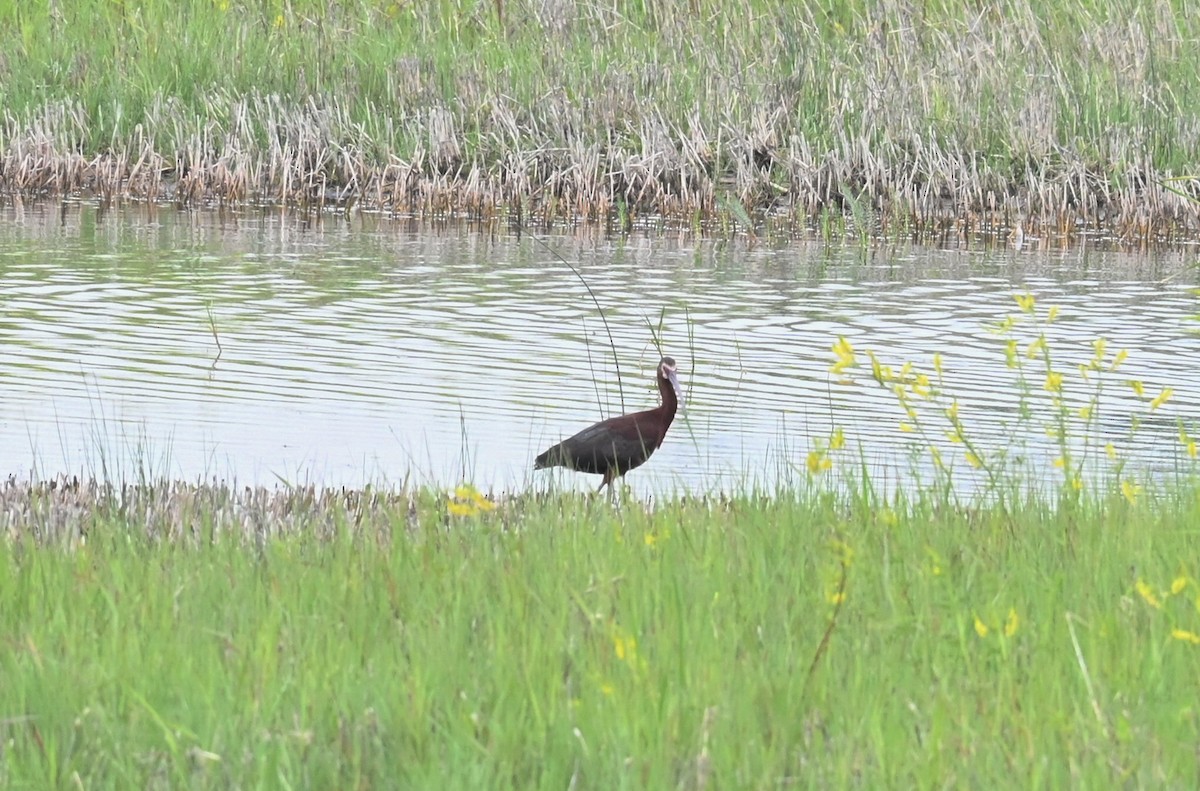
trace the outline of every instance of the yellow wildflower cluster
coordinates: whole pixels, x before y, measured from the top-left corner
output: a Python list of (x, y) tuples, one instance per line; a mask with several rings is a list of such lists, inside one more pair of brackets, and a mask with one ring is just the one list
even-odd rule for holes
[(468, 484), (462, 484), (455, 489), (448, 499), (447, 510), (451, 516), (464, 517), (476, 516), (482, 513), (496, 509), (495, 503), (488, 499), (474, 487)]
[(618, 660), (632, 664), (636, 662), (637, 656), (637, 643), (635, 638), (631, 635), (623, 635), (618, 631), (614, 630), (613, 637), (614, 653)]
[[(880, 385), (890, 391), (895, 397), (904, 414), (899, 424), (900, 431), (907, 433), (919, 432), (922, 428), (916, 406), (917, 403), (936, 400), (938, 393), (929, 375), (917, 370), (911, 361), (906, 361), (898, 370), (887, 364), (880, 361), (873, 352), (868, 351), (871, 367), (872, 378)], [(939, 384), (942, 378), (942, 358), (940, 354), (934, 354), (933, 364)], [(953, 405), (953, 409), (957, 414), (957, 405)]]
[[(608, 635), (611, 642), (612, 656), (616, 658), (617, 664), (614, 672), (617, 676), (632, 673), (635, 680), (646, 668), (646, 660), (639, 655), (639, 648), (637, 639), (630, 631), (619, 626), (614, 619), (609, 621)], [(596, 682), (602, 694), (607, 697), (612, 697), (616, 691), (616, 684), (613, 677), (597, 677)]]
[[(1044, 428), (1047, 437), (1057, 446), (1052, 465), (1061, 472), (1063, 492), (1078, 493), (1085, 489), (1084, 466), (1101, 442), (1108, 459), (1114, 463), (1120, 495), (1131, 505), (1138, 503), (1143, 494), (1143, 484), (1126, 474), (1116, 444), (1105, 439), (1097, 441), (1104, 377), (1119, 372), (1130, 356), (1125, 349), (1112, 349), (1105, 338), (1094, 339), (1090, 356), (1078, 364), (1078, 380), (1072, 368), (1054, 364), (1047, 330), (1060, 314), (1060, 307), (1051, 305), (1043, 312), (1031, 292), (1012, 295), (1020, 311), (1007, 316), (993, 328), (1004, 338), (1006, 364), (1016, 370), (1021, 394), (1020, 413), (1023, 420), (1032, 414), (1028, 402), (1037, 399), (1053, 407)], [(861, 355), (869, 360), (871, 378), (893, 395), (902, 411), (898, 427), (901, 432), (916, 435), (929, 452), (935, 469), (948, 480), (955, 470), (944, 461), (941, 451), (957, 445), (965, 464), (982, 471), (993, 485), (1010, 457), (1003, 449), (991, 454), (972, 441), (957, 401), (943, 395), (943, 358), (939, 353), (933, 356), (931, 373), (920, 372), (910, 361), (896, 368), (881, 361), (870, 349), (860, 353), (842, 336), (831, 346), (835, 358), (830, 370), (841, 384), (854, 383), (853, 370), (860, 365)], [(1161, 408), (1174, 397), (1172, 387), (1162, 387), (1156, 394), (1137, 379), (1126, 382), (1150, 413)], [(832, 440), (827, 444), (818, 441), (806, 460), (809, 472), (816, 475), (834, 466), (829, 451), (838, 444)], [(1200, 458), (1200, 441), (1194, 440), (1180, 422), (1178, 438), (1189, 458)], [(934, 416), (945, 419), (944, 440), (933, 429)], [(1130, 435), (1136, 434), (1143, 413), (1131, 415)], [(1081, 384), (1085, 387), (1082, 400), (1076, 392)], [(1032, 326), (1032, 339), (1021, 335)]]
[(1143, 487), (1131, 478), (1123, 478), (1120, 484), (1120, 488), (1122, 495), (1130, 505), (1135, 505), (1143, 490)]
[(808, 471), (812, 474), (819, 474), (832, 468), (833, 464), (831, 453), (842, 449), (845, 444), (845, 438), (843, 430), (838, 426), (831, 434), (827, 440), (817, 440), (814, 449), (808, 453), (806, 464)]
[(628, 668), (636, 673), (645, 669), (646, 662), (639, 654), (637, 641), (634, 635), (613, 622), (610, 631), (614, 655), (618, 661), (624, 663)]
[(1078, 364), (1081, 378), (1084, 382), (1090, 382), (1091, 373), (1116, 372), (1128, 358), (1128, 351), (1124, 349), (1119, 349), (1106, 364), (1107, 340), (1102, 337), (1093, 341), (1093, 356), (1086, 362)]
[[(842, 335), (838, 339), (834, 344), (832, 348), (836, 359), (835, 363), (830, 367), (830, 371), (836, 375), (843, 376), (846, 370), (857, 365), (856, 355), (852, 345)], [(847, 379), (841, 383), (848, 383)]]
[(671, 532), (668, 528), (660, 531), (644, 531), (643, 538), (645, 546), (652, 550), (656, 549), (659, 545), (671, 537)]
[[(1183, 628), (1177, 624), (1184, 617), (1178, 613), (1182, 610), (1189, 614), (1188, 618), (1195, 622), (1200, 611), (1200, 591), (1193, 597), (1189, 608), (1185, 594), (1200, 587), (1187, 573), (1180, 573), (1172, 581), (1169, 587), (1159, 590), (1142, 579), (1135, 581), (1134, 591), (1152, 609), (1160, 612), (1171, 621), (1170, 637), (1175, 640), (1193, 645), (1200, 645), (1200, 631), (1194, 628)], [(1182, 607), (1171, 605), (1177, 601)]]
[[(917, 369), (910, 360), (897, 368), (883, 362), (872, 352), (868, 350), (872, 378), (894, 396), (903, 413), (898, 427), (901, 432), (919, 434), (926, 440), (935, 466), (939, 470), (945, 469), (938, 447), (929, 440), (918, 409), (919, 405), (941, 404), (943, 413), (950, 426), (945, 434), (951, 443), (962, 445), (966, 462), (975, 468), (987, 468), (980, 453), (967, 439), (964, 426), (959, 416), (959, 406), (956, 399), (945, 407), (940, 392), (944, 379), (944, 359), (940, 353), (934, 354), (932, 360), (933, 376)], [(853, 361), (852, 352), (842, 338), (833, 348), (838, 360), (831, 370), (844, 371)], [(820, 455), (810, 458), (810, 463), (820, 463)]]
[(1193, 459), (1197, 458), (1197, 443), (1189, 434), (1186, 430), (1181, 421), (1179, 424), (1179, 432), (1178, 436), (1181, 444), (1184, 448), (1189, 458)]
[(1016, 634), (1020, 626), (1020, 618), (1014, 606), (1009, 608), (1009, 612), (1002, 623), (994, 622), (990, 625), (977, 614), (973, 615), (973, 624), (975, 632), (981, 639), (985, 639), (993, 632), (1006, 638), (1011, 638)]
[[(1157, 409), (1167, 402), (1173, 395), (1173, 388), (1168, 386), (1161, 389), (1158, 394), (1149, 400), (1148, 407), (1149, 411), (1153, 411)], [(1128, 385), (1138, 398), (1144, 401), (1147, 400), (1144, 383), (1139, 380), (1129, 380)]]

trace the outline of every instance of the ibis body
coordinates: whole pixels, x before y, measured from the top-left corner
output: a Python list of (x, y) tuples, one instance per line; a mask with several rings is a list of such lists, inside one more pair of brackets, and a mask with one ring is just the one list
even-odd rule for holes
[(534, 469), (562, 466), (573, 470), (603, 475), (599, 490), (611, 484), (614, 479), (643, 464), (662, 443), (678, 409), (681, 393), (675, 361), (669, 357), (663, 357), (658, 366), (656, 379), (662, 402), (656, 408), (611, 418), (599, 422), (558, 443), (537, 456), (534, 463)]

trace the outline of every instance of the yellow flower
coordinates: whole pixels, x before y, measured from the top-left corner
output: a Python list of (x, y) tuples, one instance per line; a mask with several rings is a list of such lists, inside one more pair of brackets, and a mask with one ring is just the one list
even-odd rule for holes
[(1059, 313), (1059, 306), (1054, 305), (1049, 308), (1047, 316), (1047, 322), (1052, 323), (1057, 317)]
[(1049, 371), (1046, 376), (1044, 389), (1050, 392), (1058, 393), (1062, 392), (1063, 374), (1053, 371)]
[(1148, 604), (1156, 609), (1161, 609), (1162, 605), (1160, 601), (1150, 586), (1142, 580), (1139, 579), (1135, 584), (1135, 590), (1143, 599)]
[(1012, 637), (1017, 631), (1020, 624), (1020, 620), (1015, 608), (1010, 608), (1009, 612), (1004, 625), (1004, 633), (1005, 637)]
[(1093, 406), (1089, 404), (1080, 407), (1077, 411), (1077, 414), (1079, 418), (1086, 421), (1091, 419)]
[(1180, 442), (1184, 445), (1186, 452), (1190, 458), (1196, 458), (1197, 452), (1197, 443), (1189, 435), (1180, 421), (1178, 437)]
[(1117, 352), (1109, 371), (1116, 371), (1119, 366), (1127, 359), (1128, 353), (1126, 349), (1122, 349)]
[(644, 541), (647, 547), (653, 549), (656, 545), (658, 541), (657, 535), (652, 532), (646, 532), (644, 535)]
[(1170, 589), (1171, 595), (1177, 595), (1183, 591), (1187, 586), (1189, 582), (1187, 576), (1178, 576), (1173, 581)]
[(846, 595), (844, 591), (838, 591), (827, 592), (827, 599), (829, 603), (836, 606), (845, 601)]
[(975, 631), (980, 638), (986, 638), (990, 630), (988, 626), (976, 615), (974, 617), (974, 627)]
[(1108, 442), (1105, 447), (1105, 451), (1108, 458), (1112, 460), (1116, 460), (1118, 456), (1117, 450), (1112, 442)]
[(1195, 644), (1200, 645), (1200, 635), (1190, 631), (1176, 628), (1172, 630), (1171, 635), (1174, 639)]
[(830, 450), (839, 450), (843, 448), (845, 443), (844, 433), (842, 428), (838, 427), (833, 432), (829, 441), (829, 446)]
[(978, 469), (984, 466), (982, 461), (974, 452), (967, 452), (965, 455), (965, 459), (970, 466)]
[(1139, 380), (1130, 380), (1128, 384), (1138, 397), (1144, 397), (1144, 388), (1143, 383)]
[(1023, 295), (1019, 294), (1014, 294), (1014, 298), (1021, 311), (1026, 313), (1030, 313), (1034, 310), (1035, 302), (1035, 297), (1031, 294), (1027, 292)]
[(1173, 394), (1173, 388), (1169, 387), (1165, 387), (1150, 403), (1149, 408), (1152, 411), (1156, 409), (1167, 401)]
[(885, 380), (883, 371), (883, 367), (873, 352), (868, 351), (868, 355), (871, 362), (872, 370), (872, 377), (878, 382), (882, 384)]
[(606, 696), (610, 697), (614, 694), (615, 690), (615, 686), (610, 682), (605, 681), (601, 683), (600, 688), (601, 692)]
[(1124, 479), (1121, 483), (1121, 492), (1125, 498), (1131, 505), (1135, 503), (1142, 490), (1141, 486), (1135, 482), (1129, 479)]
[(1085, 485), (1083, 479), (1079, 476), (1073, 476), (1070, 481), (1070, 485), (1074, 491), (1082, 491)]
[(618, 660), (632, 662), (636, 659), (636, 650), (637, 646), (636, 641), (632, 636), (626, 637), (615, 631), (613, 636), (614, 652)]
[(915, 432), (915, 427), (910, 423), (902, 421), (899, 425), (899, 431), (906, 433), (910, 433)]
[(1008, 368), (1016, 368), (1019, 364), (1016, 340), (1011, 339), (1006, 342), (1005, 354), (1006, 364)]
[(1053, 466), (1058, 469), (1063, 469), (1066, 465), (1066, 459), (1061, 456), (1053, 459)]
[(947, 419), (953, 423), (958, 421), (959, 408), (957, 399), (954, 399), (951, 404), (946, 410)]
[(941, 353), (935, 353), (932, 358), (932, 362), (935, 372), (939, 379), (941, 379), (943, 375), (943, 359)]
[(481, 512), (490, 511), (496, 509), (496, 504), (488, 499), (472, 486), (465, 484), (457, 486), (453, 494), (453, 498), (447, 504), (447, 511), (454, 516), (474, 516)]
[(452, 500), (447, 503), (447, 509), (450, 515), (455, 516), (471, 516), (478, 513), (478, 509), (471, 504)]
[(1039, 355), (1045, 349), (1046, 341), (1044, 336), (1039, 336), (1036, 340), (1031, 343), (1027, 348), (1026, 354), (1027, 358), (1033, 359)]
[(822, 451), (814, 450), (807, 455), (807, 466), (810, 473), (815, 474), (819, 474), (832, 468), (832, 461), (826, 457)]
[(856, 365), (855, 353), (852, 345), (848, 342), (844, 336), (839, 336), (838, 340), (833, 344), (832, 349), (837, 359), (833, 366), (829, 369), (834, 373), (842, 373), (845, 369)]

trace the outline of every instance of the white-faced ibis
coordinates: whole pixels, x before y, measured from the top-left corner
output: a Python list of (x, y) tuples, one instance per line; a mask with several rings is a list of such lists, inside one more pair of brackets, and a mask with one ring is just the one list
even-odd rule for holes
[(577, 471), (603, 475), (603, 479), (598, 491), (611, 484), (614, 479), (643, 464), (662, 443), (675, 415), (682, 395), (677, 376), (676, 362), (670, 357), (662, 357), (657, 369), (657, 384), (661, 397), (661, 404), (653, 409), (607, 419), (593, 425), (548, 449), (535, 458), (534, 469), (563, 466)]

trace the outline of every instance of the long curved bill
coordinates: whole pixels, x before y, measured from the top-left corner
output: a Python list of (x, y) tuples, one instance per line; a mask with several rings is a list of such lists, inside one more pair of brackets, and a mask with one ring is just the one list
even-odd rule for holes
[(667, 373), (668, 380), (672, 386), (677, 398), (679, 410), (686, 415), (686, 406), (683, 392), (675, 371), (670, 369)]

